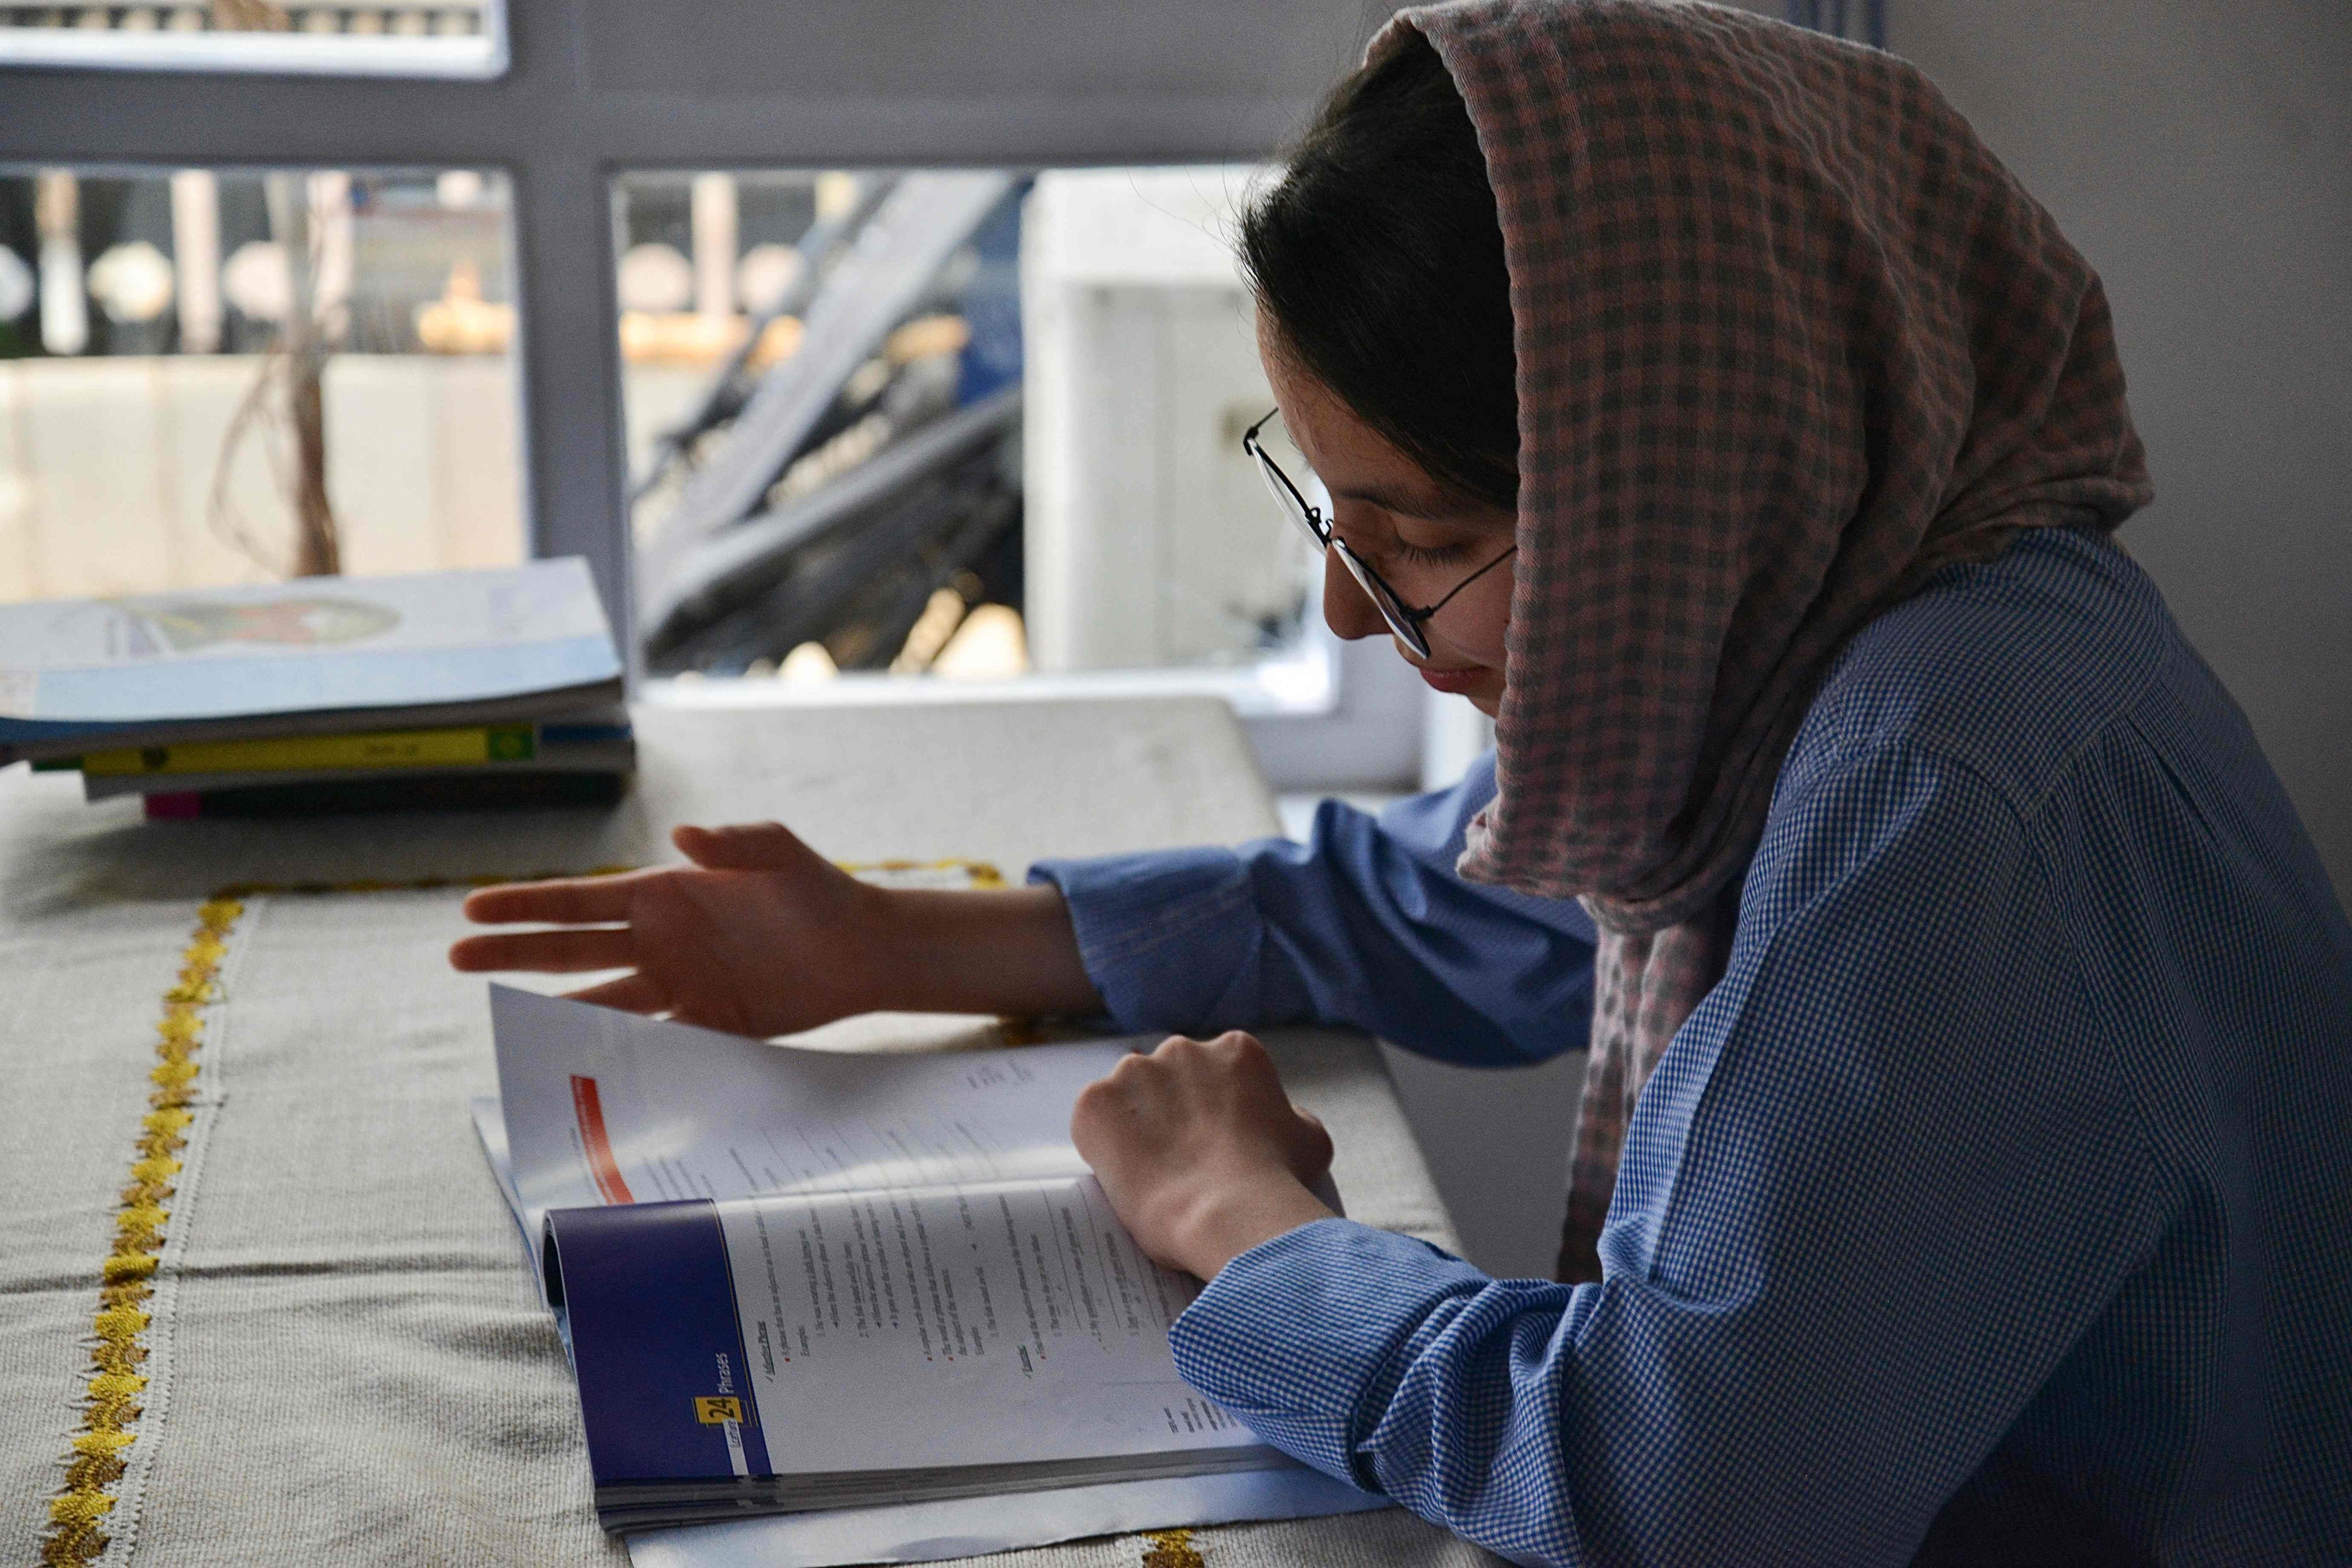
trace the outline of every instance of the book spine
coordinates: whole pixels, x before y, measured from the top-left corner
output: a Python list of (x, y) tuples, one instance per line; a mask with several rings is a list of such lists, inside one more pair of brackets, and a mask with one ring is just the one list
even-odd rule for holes
[(103, 777), (412, 767), (443, 767), (530, 762), (537, 756), (540, 737), (534, 725), (509, 725), (199, 742), (104, 751), (85, 754), (79, 764), (84, 774)]
[(615, 805), (626, 791), (626, 776), (621, 773), (486, 770), (473, 775), (364, 775), (346, 781), (316, 781), (193, 791), (157, 791), (142, 795), (143, 816), (152, 821), (224, 817), (253, 818), (289, 817), (323, 814), (444, 810), (600, 808)]

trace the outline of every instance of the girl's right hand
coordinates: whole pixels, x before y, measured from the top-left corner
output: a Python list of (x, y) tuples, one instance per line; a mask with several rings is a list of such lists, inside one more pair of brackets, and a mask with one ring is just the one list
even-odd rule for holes
[(465, 900), (465, 916), (482, 924), (533, 922), (559, 929), (470, 936), (453, 945), (449, 960), (459, 971), (629, 972), (572, 994), (582, 1000), (757, 1037), (795, 1032), (862, 1012), (889, 1010), (1043, 1014), (1099, 1011), (1100, 1000), (1079, 963), (1076, 939), (1058, 892), (1049, 887), (971, 892), (890, 891), (857, 881), (775, 823), (713, 829), (682, 826), (671, 837), (692, 866), (484, 889)]
[(450, 961), (459, 971), (630, 972), (573, 994), (580, 999), (640, 1013), (668, 1013), (685, 1022), (754, 1037), (793, 1032), (882, 1005), (892, 924), (884, 891), (858, 882), (776, 824), (718, 828), (679, 827), (672, 837), (692, 866), (505, 886), (476, 891), (464, 903), (467, 919), (487, 924), (535, 922), (560, 929), (469, 936), (452, 946)]

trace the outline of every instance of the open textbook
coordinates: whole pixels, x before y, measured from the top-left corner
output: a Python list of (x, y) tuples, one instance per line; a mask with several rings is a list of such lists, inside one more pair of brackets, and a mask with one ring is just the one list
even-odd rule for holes
[[(1299, 1469), (1178, 1378), (1166, 1333), (1198, 1286), (1142, 1256), (1067, 1141), (1074, 1098), (1135, 1043), (1120, 1040), (911, 1057), (793, 1049), (494, 985), (490, 990), (501, 1100), (478, 1105), (477, 1121), (559, 1320), (577, 1373), (600, 1521), (612, 1531), (803, 1510), (833, 1510), (1186, 1477)], [(1271, 1511), (1313, 1513), (1360, 1505), (1308, 1487)]]

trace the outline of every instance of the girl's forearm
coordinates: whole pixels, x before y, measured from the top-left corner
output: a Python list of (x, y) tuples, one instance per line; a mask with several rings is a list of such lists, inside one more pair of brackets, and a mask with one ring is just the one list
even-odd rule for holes
[(889, 1004), (894, 1009), (1027, 1016), (1080, 1016), (1103, 1012), (1103, 1000), (1083, 967), (1073, 925), (1061, 893), (1050, 885), (971, 891), (905, 889), (890, 894), (895, 938), (889, 946), (900, 973), (889, 982), (891, 991), (906, 999)]

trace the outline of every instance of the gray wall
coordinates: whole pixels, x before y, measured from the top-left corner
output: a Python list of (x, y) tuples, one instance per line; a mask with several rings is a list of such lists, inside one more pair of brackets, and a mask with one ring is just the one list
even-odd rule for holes
[(2160, 584), (2181, 624), (2245, 709), (2346, 899), (2352, 900), (2352, 5), (2331, 0), (1893, 0), (1890, 46), (1927, 70), (2101, 269), (2114, 305), (2136, 419), (2147, 446), (2158, 498), (2121, 536)]

